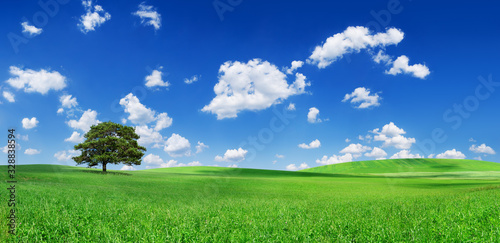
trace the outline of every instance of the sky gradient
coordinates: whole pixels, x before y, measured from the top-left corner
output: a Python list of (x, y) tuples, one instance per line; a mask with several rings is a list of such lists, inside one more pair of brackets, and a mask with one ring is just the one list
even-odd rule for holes
[(56, 0), (55, 1), (5, 1), (0, 18), (4, 38), (0, 39), (0, 126), (6, 135), (8, 127), (17, 129), (19, 149), (18, 164), (38, 163), (76, 165), (70, 158), (76, 154), (73, 148), (93, 123), (111, 121), (135, 127), (147, 151), (141, 166), (108, 165), (108, 169), (139, 169), (193, 165), (236, 166), (246, 168), (294, 170), (328, 164), (372, 159), (426, 157), (480, 159), (499, 163), (500, 129), (498, 125), (500, 100), (499, 59), (500, 21), (496, 13), (500, 4), (487, 1), (464, 3), (436, 3), (432, 1), (223, 1), (127, 1), (118, 5), (109, 1)]

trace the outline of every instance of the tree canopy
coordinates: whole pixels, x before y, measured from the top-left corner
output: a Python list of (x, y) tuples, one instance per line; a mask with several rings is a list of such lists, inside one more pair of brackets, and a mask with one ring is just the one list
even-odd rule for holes
[(141, 138), (135, 132), (133, 127), (126, 126), (108, 121), (91, 126), (90, 130), (84, 135), (85, 140), (84, 142), (74, 146), (74, 150), (81, 150), (81, 155), (72, 158), (78, 165), (83, 164), (87, 164), (91, 167), (101, 164), (103, 168), (103, 172), (106, 172), (106, 164), (118, 164), (122, 163), (129, 166), (141, 164), (141, 159), (143, 156), (146, 149), (138, 144), (137, 139)]

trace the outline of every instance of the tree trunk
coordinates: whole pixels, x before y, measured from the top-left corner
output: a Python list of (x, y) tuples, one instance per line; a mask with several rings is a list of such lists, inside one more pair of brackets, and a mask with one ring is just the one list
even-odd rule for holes
[(103, 172), (106, 172), (106, 163), (103, 163)]

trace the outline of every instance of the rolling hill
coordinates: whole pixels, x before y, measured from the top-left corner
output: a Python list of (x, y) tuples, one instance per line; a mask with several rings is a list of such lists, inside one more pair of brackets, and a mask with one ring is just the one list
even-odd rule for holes
[(301, 172), (330, 173), (392, 173), (415, 172), (455, 172), (478, 171), (500, 171), (500, 163), (472, 160), (442, 159), (391, 159), (387, 160), (378, 160), (360, 161), (336, 164), (322, 166), (301, 170)]

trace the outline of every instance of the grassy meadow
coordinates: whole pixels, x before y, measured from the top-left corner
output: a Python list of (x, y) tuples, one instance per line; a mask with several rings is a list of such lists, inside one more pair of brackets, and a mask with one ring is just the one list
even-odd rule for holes
[[(7, 224), (0, 225), (0, 241), (15, 242), (388, 242), (429, 242), (433, 241), (456, 242), (500, 242), (500, 163), (462, 160), (407, 159), (397, 160), (354, 162), (313, 168), (297, 172), (211, 167), (179, 167), (126, 172), (118, 171), (102, 174), (96, 169), (54, 165), (24, 165), (16, 167), (17, 183), (17, 233), (15, 237), (7, 234)], [(0, 208), (1, 214), (6, 216), (8, 208), (5, 201)], [(0, 191), (2, 200), (6, 200), (8, 191), (4, 189)], [(8, 188), (4, 178), (2, 188)], [(6, 173), (7, 166), (1, 166)]]

